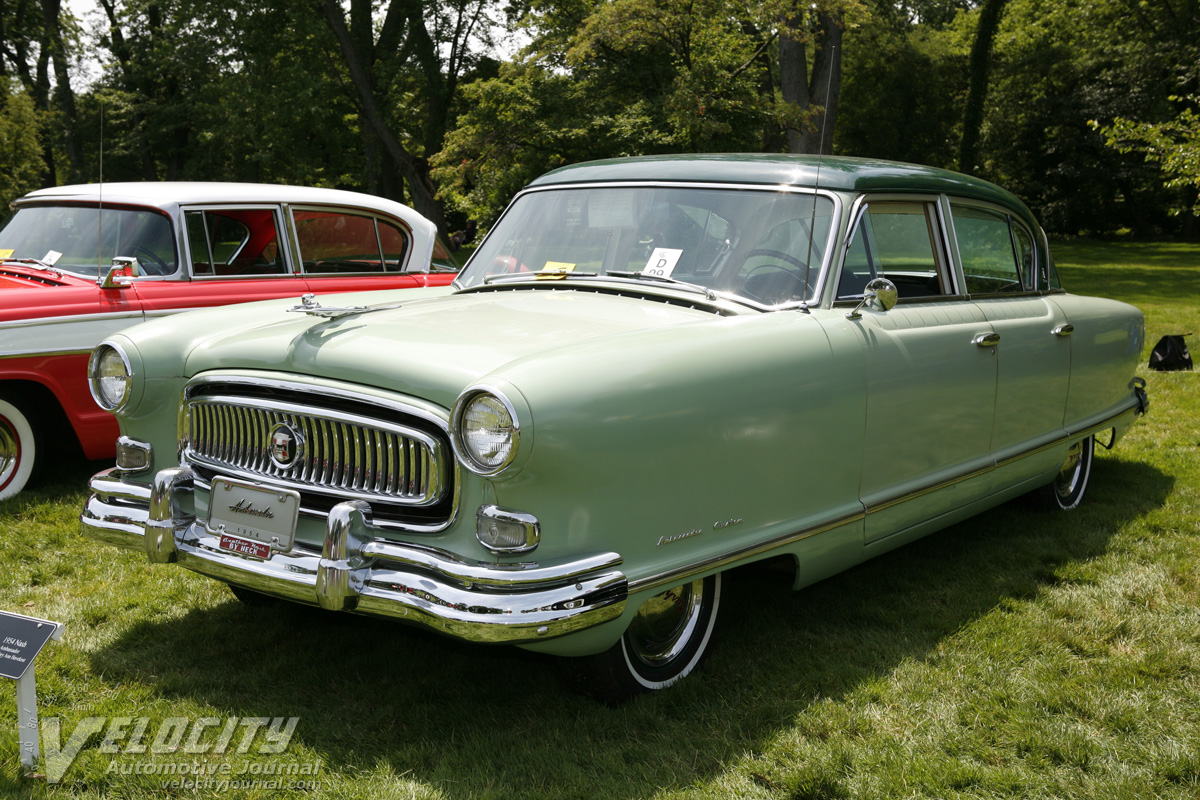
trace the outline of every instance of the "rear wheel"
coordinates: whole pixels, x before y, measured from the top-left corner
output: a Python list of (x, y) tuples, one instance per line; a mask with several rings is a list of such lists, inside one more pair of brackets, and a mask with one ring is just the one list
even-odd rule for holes
[(1089, 436), (1071, 445), (1058, 474), (1053, 481), (1035, 492), (1035, 496), (1039, 504), (1052, 510), (1071, 510), (1079, 506), (1088, 486), (1094, 454), (1094, 437)]
[(609, 704), (618, 704), (638, 694), (667, 688), (697, 669), (711, 652), (721, 603), (722, 575), (718, 574), (674, 587), (647, 600), (638, 611), (622, 638), (607, 652), (569, 662), (572, 679), (577, 689)]
[(34, 475), (38, 462), (44, 452), (36, 421), (31, 414), (5, 397), (0, 397), (0, 500), (16, 495), (24, 489)]

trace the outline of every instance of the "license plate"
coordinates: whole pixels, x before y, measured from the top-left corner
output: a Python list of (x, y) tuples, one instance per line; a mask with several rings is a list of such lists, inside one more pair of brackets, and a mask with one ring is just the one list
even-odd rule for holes
[(271, 555), (271, 545), (239, 538), (225, 534), (220, 537), (218, 545), (220, 549), (228, 550), (238, 554), (250, 556), (267, 560)]
[(220, 536), (218, 547), (236, 553), (267, 559), (272, 551), (287, 552), (292, 546), (300, 502), (299, 493), (293, 490), (271, 488), (241, 480), (226, 478), (217, 478), (212, 481), (207, 526), (209, 531)]

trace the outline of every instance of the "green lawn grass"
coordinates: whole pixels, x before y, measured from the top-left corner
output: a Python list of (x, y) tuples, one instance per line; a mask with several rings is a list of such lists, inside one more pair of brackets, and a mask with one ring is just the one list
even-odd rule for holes
[[(1200, 430), (1200, 375), (1146, 371), (1152, 410), (1112, 452), (1099, 452), (1085, 506), (1071, 514), (1043, 514), (1012, 503), (800, 592), (790, 592), (783, 574), (762, 569), (740, 576), (718, 648), (706, 668), (671, 691), (609, 710), (563, 688), (555, 661), (514, 650), (466, 646), (395, 624), (289, 606), (247, 609), (215, 582), (86, 540), (75, 522), (93, 465), (71, 465), (53, 485), (0, 504), (0, 607), (67, 623), (65, 640), (47, 645), (36, 665), (41, 716), (59, 718), (66, 735), (85, 717), (150, 717), (152, 731), (167, 718), (300, 717), (287, 754), (110, 754), (94, 736), (59, 785), (19, 777), (14, 684), (0, 681), (0, 796), (107, 798), (215, 797), (414, 798), (1032, 798), (1179, 798), (1200, 796)], [(1200, 331), (1200, 246), (1072, 242), (1055, 248), (1064, 282), (1075, 292), (1116, 297), (1142, 306), (1148, 316), (1147, 349), (1164, 333)], [(320, 789), (163, 789), (163, 777), (121, 773), (153, 761), (253, 768), (273, 763), (319, 763)]]

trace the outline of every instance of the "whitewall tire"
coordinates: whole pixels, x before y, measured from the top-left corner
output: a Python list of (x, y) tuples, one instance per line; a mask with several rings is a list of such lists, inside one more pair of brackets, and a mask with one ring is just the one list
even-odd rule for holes
[(34, 422), (21, 408), (0, 396), (0, 500), (16, 495), (24, 489), (33, 475), (38, 460), (42, 455)]

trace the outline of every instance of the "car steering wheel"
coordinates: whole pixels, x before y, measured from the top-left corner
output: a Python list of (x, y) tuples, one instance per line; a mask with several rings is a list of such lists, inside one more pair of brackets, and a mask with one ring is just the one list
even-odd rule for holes
[[(740, 293), (766, 305), (772, 305), (793, 298), (798, 292), (802, 297), (806, 288), (804, 279), (793, 271), (779, 264), (766, 263), (753, 267), (742, 277)], [(780, 287), (773, 286), (774, 281), (768, 279), (763, 287), (754, 287), (777, 289), (770, 294), (777, 295), (776, 299), (765, 297), (747, 288), (755, 285), (754, 277), (759, 274), (769, 272), (787, 277), (787, 285)], [(803, 262), (784, 252), (767, 249), (756, 249), (747, 254), (746, 261), (755, 256), (766, 256), (802, 269), (806, 266)]]
[(166, 275), (173, 271), (165, 261), (156, 254), (147, 248), (141, 245), (136, 245), (131, 248), (131, 253), (138, 258), (140, 263), (144, 260), (148, 262), (152, 265), (153, 269), (147, 270), (147, 274)]
[[(805, 269), (807, 265), (806, 263), (785, 252), (771, 249), (754, 249), (747, 253), (744, 260), (748, 260), (753, 257), (758, 256), (765, 256), (781, 260), (801, 269)], [(752, 274), (760, 269), (772, 265), (762, 265), (751, 270), (747, 275)]]

